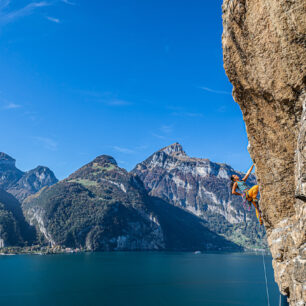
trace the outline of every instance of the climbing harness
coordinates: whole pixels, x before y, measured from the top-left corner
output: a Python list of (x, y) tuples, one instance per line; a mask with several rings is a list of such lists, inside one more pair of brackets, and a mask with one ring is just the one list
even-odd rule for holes
[(264, 271), (265, 279), (266, 291), (268, 306), (270, 306), (269, 292), (268, 287), (267, 276), (266, 272), (266, 268), (264, 254), (264, 250), (262, 250), (262, 254), (263, 262)]

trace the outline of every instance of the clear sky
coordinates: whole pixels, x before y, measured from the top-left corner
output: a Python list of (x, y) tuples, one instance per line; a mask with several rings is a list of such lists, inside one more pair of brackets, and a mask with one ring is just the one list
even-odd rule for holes
[(232, 87), (225, 74), (222, 59), (221, 37), (222, 33), (221, 0), (208, 1), (198, 0), (88, 0), (36, 1), (0, 0), (0, 150), (17, 159), (17, 166), (23, 170), (28, 170), (38, 165), (45, 165), (51, 168), (58, 178), (63, 178), (97, 156), (103, 154), (113, 155), (121, 166), (129, 170), (157, 150), (176, 141), (180, 142), (189, 156), (208, 158), (216, 162), (226, 162), (238, 170), (246, 170), (251, 164), (247, 148), (247, 139), (240, 109), (231, 96)]

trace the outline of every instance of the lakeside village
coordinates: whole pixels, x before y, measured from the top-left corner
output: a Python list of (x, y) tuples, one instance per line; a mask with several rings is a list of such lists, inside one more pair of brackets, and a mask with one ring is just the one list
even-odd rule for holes
[[(57, 246), (48, 246), (35, 245), (31, 246), (27, 246), (21, 247), (16, 246), (8, 247), (10, 246), (4, 247), (0, 247), (0, 256), (19, 255), (49, 255), (55, 254), (76, 253), (81, 253), (88, 252), (93, 253), (94, 251), (84, 248), (73, 248), (56, 245)], [(267, 248), (264, 249), (260, 248), (244, 248), (241, 252), (256, 254), (264, 252), (267, 254), (270, 254), (270, 250)], [(218, 250), (192, 251), (188, 251), (197, 255), (198, 254), (216, 252), (231, 252), (227, 249), (220, 249)], [(167, 251), (165, 250), (154, 250), (156, 252)], [(119, 252), (116, 249), (115, 252)]]
[(68, 253), (72, 253), (89, 252), (89, 250), (78, 248), (73, 248), (57, 246), (48, 246), (32, 245), (34, 246), (17, 247), (19, 246), (9, 247), (4, 247), (0, 248), (0, 256), (3, 255), (12, 255), (25, 254), (42, 255), (59, 254)]

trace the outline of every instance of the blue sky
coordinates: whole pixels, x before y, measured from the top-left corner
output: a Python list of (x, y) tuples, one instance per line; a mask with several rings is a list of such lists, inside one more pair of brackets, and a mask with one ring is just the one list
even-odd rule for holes
[(17, 166), (25, 171), (39, 165), (45, 165), (51, 168), (59, 178), (63, 178), (98, 155), (107, 154), (114, 156), (120, 165), (128, 170), (157, 150), (176, 141), (180, 142), (189, 156), (209, 158), (214, 162), (226, 162), (238, 170), (246, 170), (251, 163), (247, 149), (247, 139), (240, 109), (231, 96), (232, 87), (225, 74), (222, 59), (221, 37), (222, 31), (221, 0), (208, 1), (198, 0), (185, 1), (173, 0), (137, 0), (87, 1), (73, 0), (32, 2), (28, 1), (0, 0), (0, 149), (17, 159)]

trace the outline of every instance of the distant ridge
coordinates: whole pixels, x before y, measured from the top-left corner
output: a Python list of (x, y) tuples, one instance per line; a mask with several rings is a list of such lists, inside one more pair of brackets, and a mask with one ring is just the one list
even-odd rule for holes
[(94, 251), (143, 250), (187, 250), (191, 251), (200, 250), (241, 250), (242, 248), (208, 229), (203, 221), (197, 217), (156, 197), (149, 197), (142, 183), (136, 175), (128, 172), (118, 166), (114, 158), (102, 154), (73, 173), (67, 178), (50, 187), (43, 189), (40, 193), (26, 199), (23, 204), (25, 214), (30, 223), (35, 225), (38, 230), (43, 233), (46, 241), (54, 247), (58, 246), (84, 249)]
[[(132, 172), (140, 178), (149, 194), (190, 212), (208, 222), (208, 227), (216, 233), (224, 235), (229, 239), (245, 247), (262, 247), (265, 242), (262, 238), (265, 234), (263, 230), (259, 228), (254, 211), (245, 211), (242, 204), (240, 197), (236, 197), (231, 194), (230, 183), (230, 177), (232, 174), (243, 175), (240, 172), (225, 164), (211, 162), (209, 159), (190, 157), (186, 154), (182, 146), (177, 142), (155, 152), (148, 158), (142, 162), (136, 165)], [(251, 175), (248, 180), (248, 184), (256, 184), (255, 176)]]
[[(27, 221), (36, 228), (39, 241), (44, 245), (55, 247), (70, 247), (93, 251), (122, 250), (237, 250), (247, 247), (263, 247), (262, 238), (265, 234), (258, 228), (254, 214), (244, 210), (238, 197), (233, 197), (229, 188), (229, 178), (232, 173), (241, 174), (225, 164), (214, 163), (207, 159), (188, 157), (181, 144), (176, 142), (157, 151), (129, 172), (119, 166), (112, 156), (102, 154), (70, 175), (59, 183), (50, 168), (39, 166), (27, 172), (23, 172), (16, 168), (14, 159), (4, 153), (0, 153), (0, 186), (20, 201)], [(16, 219), (7, 217), (8, 224), (22, 224)], [(18, 246), (27, 240), (19, 235)], [(250, 175), (250, 183), (255, 183), (255, 177)], [(20, 208), (20, 203), (15, 199), (15, 204)], [(14, 235), (18, 238), (18, 230)], [(12, 243), (6, 240), (6, 244)]]
[(39, 166), (29, 171), (24, 172), (15, 167), (16, 160), (10, 156), (5, 153), (0, 152), (0, 188), (1, 188), (15, 196), (19, 201), (23, 201), (26, 197), (39, 191), (42, 187), (54, 185), (58, 181), (55, 176), (53, 172), (48, 168), (43, 166)]

